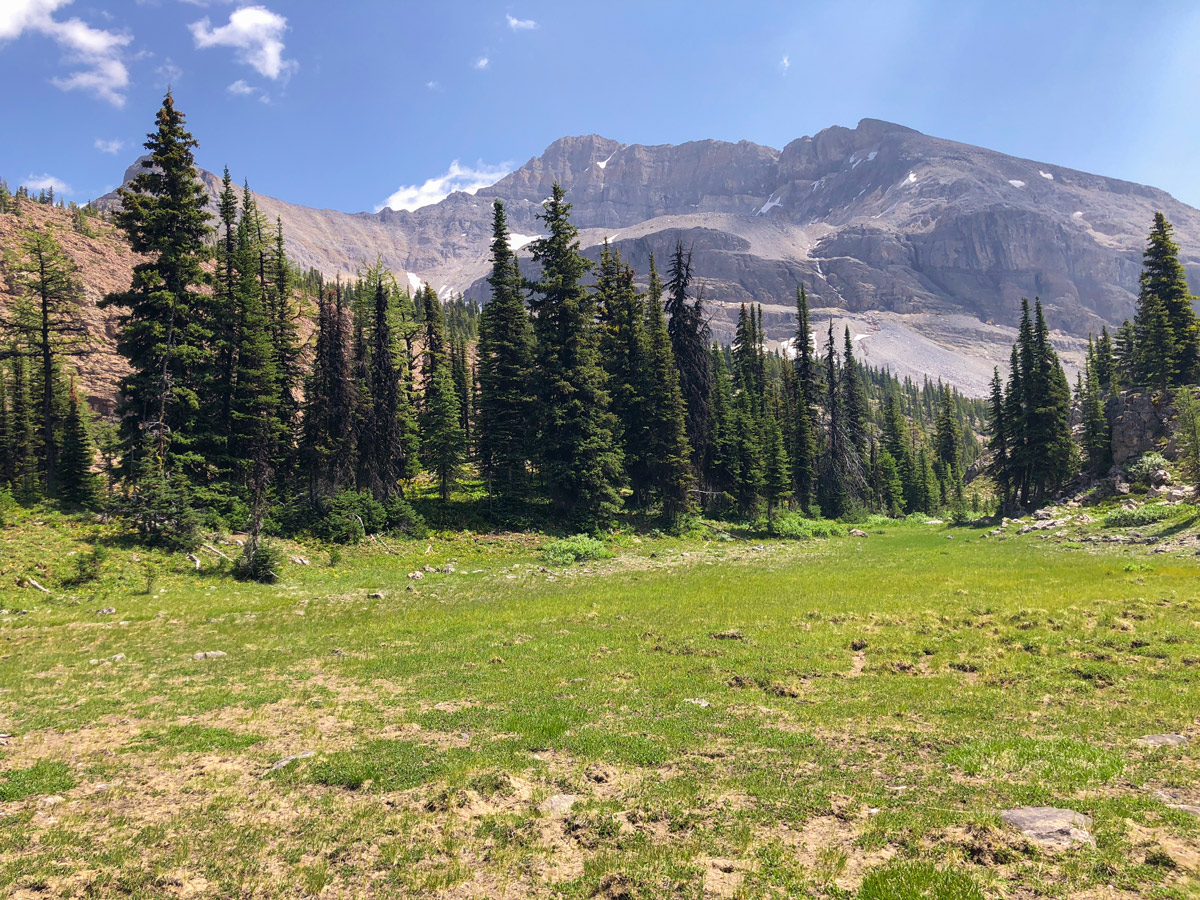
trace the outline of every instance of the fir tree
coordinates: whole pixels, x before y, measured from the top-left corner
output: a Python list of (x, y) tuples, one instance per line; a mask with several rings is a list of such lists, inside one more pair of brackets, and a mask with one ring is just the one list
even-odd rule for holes
[(67, 416), (64, 424), (60, 472), (59, 496), (65, 501), (86, 507), (96, 506), (100, 498), (99, 478), (92, 470), (95, 460), (96, 450), (73, 383), (69, 390), (69, 403)]
[(352, 482), (354, 474), (354, 438), (358, 394), (351, 373), (349, 312), (344, 308), (342, 287), (339, 282), (335, 288), (325, 293), (318, 301), (318, 319), (312, 371), (306, 384), (301, 451), (301, 458), (309, 478), (310, 499), (314, 502), (323, 497), (335, 494)]
[(846, 432), (849, 443), (861, 458), (866, 453), (870, 412), (864, 384), (856, 361), (853, 354), (853, 345), (848, 326), (846, 326), (844, 336), (843, 364), (840, 382)]
[(1179, 259), (1178, 248), (1172, 238), (1172, 227), (1160, 211), (1155, 217), (1144, 255), (1135, 325), (1139, 350), (1140, 371), (1147, 384), (1162, 386), (1194, 382), (1200, 375), (1200, 330), (1187, 282), (1186, 273)]
[(713, 380), (713, 389), (711, 402), (712, 418), (711, 437), (705, 469), (705, 476), (710, 495), (719, 499), (713, 505), (718, 508), (733, 502), (739, 471), (737, 451), (737, 434), (735, 412), (733, 405), (733, 385), (723, 354), (715, 342), (711, 349)]
[(692, 506), (689, 492), (694, 482), (691, 470), (691, 449), (687, 439), (686, 414), (678, 370), (671, 347), (670, 337), (661, 303), (661, 290), (655, 290), (656, 272), (651, 282), (651, 292), (645, 303), (645, 330), (647, 338), (647, 361), (644, 380), (646, 405), (646, 432), (649, 438), (646, 454), (649, 464), (649, 482), (660, 502), (663, 521), (668, 528), (675, 528)]
[(1093, 353), (1091, 358), (1086, 362), (1080, 402), (1083, 424), (1083, 447), (1091, 472), (1097, 476), (1107, 472), (1112, 463), (1111, 432), (1104, 406), (1101, 384), (1101, 377), (1097, 372)]
[(1200, 398), (1195, 387), (1188, 385), (1180, 387), (1176, 392), (1173, 402), (1176, 411), (1177, 421), (1175, 433), (1185, 474), (1189, 477), (1193, 486), (1200, 487)]
[(789, 496), (792, 478), (777, 409), (768, 409), (765, 414), (763, 451), (764, 455), (764, 468), (763, 491), (767, 504), (768, 530), (773, 533), (776, 509), (779, 503)]
[(479, 400), (477, 409), (480, 467), (490, 492), (504, 498), (521, 497), (527, 492), (529, 480), (529, 462), (534, 455), (531, 422), (534, 412), (534, 399), (532, 390), (533, 338), (530, 320), (522, 299), (522, 281), (508, 241), (508, 229), (503, 203), (496, 199), (493, 211), (492, 271), (488, 280), (493, 295), (479, 318), (478, 363)]
[(51, 229), (41, 231), (27, 230), (20, 235), (17, 253), (9, 271), (19, 300), (15, 317), (4, 323), (8, 329), (22, 333), (22, 345), (36, 363), (37, 379), (30, 379), (41, 425), (38, 451), (47, 494), (54, 496), (57, 490), (57, 454), (56, 432), (61, 424), (61, 364), (63, 357), (78, 358), (88, 353), (87, 329), (79, 309), (83, 296), (76, 265), (66, 256)]
[(811, 514), (817, 491), (818, 467), (818, 445), (816, 428), (817, 418), (815, 408), (817, 389), (812, 356), (812, 339), (809, 320), (809, 312), (805, 290), (802, 284), (797, 291), (797, 332), (794, 344), (796, 355), (795, 359), (796, 389), (792, 468), (797, 501), (805, 514)]
[[(210, 280), (202, 265), (210, 257), (207, 195), (195, 172), (193, 154), (196, 144), (168, 91), (157, 117), (157, 129), (144, 144), (150, 153), (128, 188), (120, 188), (121, 208), (114, 219), (127, 236), (132, 250), (148, 258), (134, 268), (133, 281), (128, 291), (108, 295), (101, 305), (124, 307), (117, 347), (133, 369), (121, 384), (121, 409), (128, 461), (134, 461), (144, 446), (139, 436), (143, 431), (154, 434), (158, 450), (155, 458), (167, 465), (167, 449), (178, 457), (195, 444), (201, 401), (198, 392), (209, 364), (208, 332), (202, 311), (206, 302), (198, 290)], [(189, 459), (193, 465), (203, 465), (203, 460)]]
[(532, 257), (541, 267), (541, 280), (530, 284), (537, 339), (535, 381), (539, 405), (539, 460), (554, 508), (581, 530), (596, 530), (608, 526), (619, 507), (618, 489), (623, 461), (613, 438), (617, 424), (611, 412), (598, 353), (594, 303), (580, 282), (591, 264), (580, 254), (576, 228), (571, 223), (563, 189), (556, 183), (540, 217), (549, 233), (532, 244)]
[(712, 393), (712, 374), (708, 349), (711, 334), (704, 312), (702, 297), (689, 302), (689, 293), (693, 275), (691, 251), (685, 251), (681, 242), (677, 242), (672, 257), (667, 286), (666, 312), (673, 353), (680, 372), (680, 382), (686, 408), (688, 437), (693, 453), (693, 465), (699, 471), (707, 452), (711, 426), (710, 398)]
[(427, 284), (419, 296), (423, 306), (425, 332), (423, 360), (424, 395), (419, 417), (422, 451), (427, 467), (437, 478), (441, 500), (448, 500), (464, 455), (465, 437), (461, 424), (461, 412), (458, 393), (452, 376), (449, 349), (445, 334), (441, 303), (432, 287)]
[(1006, 409), (1003, 388), (998, 367), (996, 366), (990, 388), (989, 411), (990, 436), (988, 442), (988, 449), (991, 454), (988, 472), (995, 482), (1002, 510), (1006, 510), (1010, 505), (1012, 493), (1012, 474), (1008, 442), (1008, 425), (1006, 419)]
[(404, 384), (404, 373), (397, 364), (398, 348), (392, 325), (392, 292), (381, 270), (375, 270), (370, 277), (374, 298), (371, 308), (370, 348), (367, 354), (365, 343), (359, 353), (367, 355), (362, 363), (366, 368), (369, 401), (366, 406), (363, 426), (358, 449), (361, 485), (380, 499), (391, 498), (398, 490), (398, 481), (412, 478), (417, 472), (419, 437), (408, 390)]

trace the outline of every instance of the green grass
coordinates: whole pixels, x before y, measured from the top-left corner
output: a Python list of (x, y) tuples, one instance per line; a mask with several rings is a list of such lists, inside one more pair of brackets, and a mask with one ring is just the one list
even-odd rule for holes
[[(1106, 896), (1104, 890), (1172, 900), (1200, 890), (1182, 848), (1200, 849), (1200, 822), (1162, 801), (1200, 803), (1200, 744), (1151, 750), (1136, 743), (1141, 734), (1191, 731), (1200, 702), (1200, 559), (1036, 534), (997, 540), (976, 529), (871, 521), (867, 538), (842, 537), (842, 526), (788, 527), (795, 537), (772, 538), (722, 523), (701, 523), (687, 536), (623, 532), (604, 537), (603, 551), (547, 567), (543, 535), (451, 533), (339, 549), (286, 544), (313, 565), (287, 564), (277, 585), (237, 582), (217, 555), (205, 552), (201, 564), (127, 545), (113, 527), (44, 510), (20, 511), (0, 534), (0, 583), (7, 585), (0, 623), (0, 801), (0, 894), (41, 891), (63, 896), (379, 896), (680, 897), (725, 896), (896, 897)], [(1041, 852), (999, 821), (999, 811), (1017, 805), (1063, 806), (1091, 816), (1096, 846)], [(31, 575), (52, 593), (15, 586)], [(269, 775), (275, 761), (312, 752)]]

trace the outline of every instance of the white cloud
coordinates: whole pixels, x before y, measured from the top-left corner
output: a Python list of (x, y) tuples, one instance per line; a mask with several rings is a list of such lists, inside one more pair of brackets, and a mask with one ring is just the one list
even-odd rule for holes
[(435, 80), (431, 80), (426, 83), (427, 89), (431, 90), (435, 90), (439, 87), (439, 83)]
[(273, 80), (290, 76), (298, 67), (298, 62), (283, 58), (284, 49), (283, 35), (287, 28), (287, 18), (260, 6), (240, 7), (232, 13), (228, 24), (213, 29), (207, 17), (189, 26), (197, 48), (203, 49), (216, 46), (234, 47), (239, 61), (251, 66), (262, 75)]
[(478, 70), (483, 70), (487, 68), (489, 64), (489, 60), (487, 56), (482, 56), (474, 63), (474, 68)]
[(445, 174), (428, 180), (421, 185), (402, 186), (376, 208), (376, 213), (386, 207), (395, 210), (414, 210), (440, 201), (454, 191), (464, 191), (472, 194), (481, 188), (492, 185), (511, 170), (508, 164), (489, 166), (479, 162), (474, 168), (463, 166), (455, 159)]
[(104, 153), (115, 155), (124, 147), (124, 142), (118, 139), (114, 140), (106, 140), (97, 138), (94, 143), (94, 148)]
[(509, 28), (513, 30), (531, 30), (538, 28), (538, 23), (532, 19), (522, 20), (508, 14), (506, 17)]
[(790, 60), (788, 55), (784, 55), (780, 62), (780, 68), (785, 75), (790, 68)]
[(128, 70), (122, 58), (123, 49), (133, 40), (130, 35), (93, 28), (78, 18), (57, 21), (52, 14), (61, 7), (69, 4), (72, 0), (3, 0), (0, 4), (0, 41), (15, 39), (28, 30), (51, 38), (63, 49), (65, 61), (81, 68), (68, 76), (52, 79), (53, 84), (63, 90), (85, 89), (121, 108), (125, 101), (124, 91), (129, 85)]
[(182, 78), (183, 72), (181, 68), (174, 64), (170, 58), (167, 58), (163, 65), (156, 68), (155, 73), (160, 80), (160, 87), (169, 87), (177, 82)]
[(255, 93), (255, 88), (251, 87), (248, 83), (240, 79), (227, 86), (227, 91), (232, 94), (241, 96), (250, 95)]
[(67, 194), (72, 192), (71, 187), (60, 179), (47, 173), (39, 175), (30, 173), (23, 181), (23, 185), (32, 191), (38, 191), (52, 189), (58, 194)]

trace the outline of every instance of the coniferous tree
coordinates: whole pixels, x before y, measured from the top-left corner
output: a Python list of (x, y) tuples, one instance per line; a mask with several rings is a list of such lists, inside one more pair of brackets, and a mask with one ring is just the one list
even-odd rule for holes
[(78, 358), (88, 353), (87, 329), (79, 309), (83, 296), (76, 265), (66, 256), (51, 229), (42, 231), (28, 230), (21, 234), (10, 272), (19, 301), (14, 315), (4, 323), (8, 330), (20, 333), (22, 346), (30, 355), (36, 377), (30, 377), (31, 395), (37, 406), (40, 423), (38, 454), (47, 494), (54, 496), (57, 490), (57, 432), (62, 423), (63, 403), (61, 368), (63, 358)]
[(623, 264), (619, 252), (611, 249), (605, 239), (602, 249), (594, 296), (600, 321), (600, 354), (606, 373), (612, 412), (616, 418), (626, 470), (631, 486), (633, 503), (640, 508), (649, 502), (651, 490), (650, 424), (648, 420), (648, 357), (643, 304), (635, 289), (632, 271)]
[(541, 267), (541, 279), (531, 284), (531, 305), (535, 314), (536, 352), (535, 384), (539, 403), (539, 462), (554, 508), (580, 529), (595, 530), (608, 526), (619, 507), (619, 486), (623, 461), (613, 438), (617, 424), (610, 410), (598, 353), (594, 302), (580, 282), (591, 264), (579, 253), (578, 231), (569, 220), (570, 207), (560, 186), (556, 183), (540, 217), (549, 233), (531, 244), (533, 258)]
[(1177, 390), (1173, 402), (1177, 415), (1176, 436), (1185, 474), (1189, 477), (1193, 486), (1200, 487), (1200, 399), (1197, 395), (1197, 389), (1190, 385), (1184, 385)]
[[(129, 238), (131, 250), (148, 258), (136, 266), (130, 290), (109, 295), (101, 305), (124, 307), (117, 349), (129, 361), (132, 372), (122, 380), (120, 406), (128, 463), (134, 463), (143, 446), (140, 434), (152, 433), (158, 449), (155, 459), (167, 466), (169, 454), (180, 458), (195, 444), (201, 401), (198, 391), (209, 369), (208, 327), (202, 311), (207, 301), (198, 290), (210, 280), (202, 264), (210, 257), (207, 195), (195, 172), (193, 154), (196, 143), (168, 91), (157, 117), (157, 129), (144, 144), (149, 152), (142, 169), (127, 188), (119, 189), (122, 207), (113, 217)], [(193, 467), (205, 464), (202, 459), (185, 459)]]
[(694, 466), (699, 471), (706, 455), (711, 429), (711, 412), (709, 404), (712, 393), (712, 379), (711, 362), (708, 350), (711, 334), (705, 315), (701, 296), (689, 303), (689, 293), (693, 276), (691, 252), (685, 251), (681, 242), (677, 242), (669, 269), (665, 309), (673, 351), (680, 373), (680, 383), (686, 407), (688, 440), (692, 448)]
[(222, 190), (218, 198), (218, 236), (211, 311), (212, 335), (212, 347), (215, 363), (214, 381), (217, 394), (218, 425), (215, 430), (223, 441), (228, 439), (240, 316), (238, 297), (240, 282), (237, 265), (239, 233), (238, 220), (238, 200), (227, 166), (223, 174)]
[(996, 366), (990, 388), (989, 417), (990, 432), (988, 446), (991, 456), (988, 471), (995, 483), (1002, 511), (1008, 509), (1011, 502), (1012, 492), (1012, 471), (1008, 443), (1009, 426), (1006, 417), (1006, 408), (1003, 388), (998, 367)]
[(715, 342), (711, 349), (713, 380), (713, 390), (711, 403), (712, 417), (711, 439), (705, 469), (705, 480), (710, 496), (717, 498), (709, 504), (719, 509), (733, 502), (739, 472), (736, 433), (736, 421), (733, 403), (733, 386), (724, 355)]
[(1104, 407), (1101, 377), (1096, 370), (1095, 353), (1086, 361), (1081, 395), (1079, 399), (1082, 413), (1083, 435), (1083, 447), (1091, 472), (1097, 476), (1107, 471), (1112, 463), (1111, 435), (1109, 422)]
[(95, 462), (96, 450), (73, 383), (69, 387), (69, 403), (67, 416), (64, 424), (59, 476), (59, 496), (65, 501), (87, 507), (95, 506), (100, 501), (100, 488), (98, 476), (91, 470)]
[(2, 355), (0, 355), (0, 492), (7, 492), (12, 482), (13, 476), (13, 431), (8, 398), (9, 387)]
[(318, 319), (312, 371), (306, 384), (301, 449), (301, 459), (308, 476), (311, 501), (335, 494), (351, 483), (354, 476), (354, 438), (358, 394), (351, 371), (349, 313), (343, 303), (341, 282), (318, 300)]
[(1125, 319), (1123, 323), (1118, 329), (1114, 341), (1115, 375), (1123, 385), (1137, 384), (1138, 366), (1135, 332), (1133, 324), (1129, 319)]
[(646, 456), (649, 461), (649, 481), (660, 502), (663, 521), (669, 527), (675, 527), (692, 506), (689, 492), (694, 482), (691, 469), (691, 449), (687, 439), (685, 406), (679, 376), (661, 303), (661, 289), (655, 289), (656, 273), (652, 271), (651, 291), (645, 302), (645, 330), (647, 338), (647, 363), (644, 377), (648, 442)]
[(425, 334), (422, 371), (424, 382), (424, 391), (419, 418), (422, 454), (429, 469), (437, 478), (441, 500), (446, 501), (456, 480), (465, 450), (465, 435), (462, 428), (459, 395), (453, 380), (441, 304), (434, 289), (428, 283), (418, 297), (423, 309)]
[(866, 452), (870, 411), (864, 385), (860, 373), (858, 364), (854, 358), (852, 339), (847, 325), (844, 336), (843, 364), (840, 383), (846, 431), (849, 442), (861, 459)]
[(789, 495), (792, 481), (789, 463), (777, 409), (768, 409), (765, 414), (763, 451), (764, 455), (764, 468), (763, 491), (767, 504), (768, 530), (773, 533), (776, 510), (779, 503)]
[(488, 279), (493, 297), (480, 314), (477, 352), (479, 389), (478, 420), (480, 466), (490, 492), (505, 498), (521, 497), (527, 492), (529, 480), (529, 462), (534, 456), (532, 420), (535, 411), (532, 380), (533, 356), (533, 336), (530, 320), (522, 298), (522, 281), (510, 245), (503, 203), (496, 199), (493, 212), (492, 272)]
[(797, 501), (805, 514), (811, 514), (817, 491), (818, 465), (817, 415), (815, 409), (817, 390), (812, 353), (812, 342), (807, 297), (802, 284), (797, 291), (797, 332), (795, 340), (796, 393), (792, 467)]
[(371, 491), (379, 499), (391, 498), (399, 489), (398, 481), (411, 479), (417, 472), (419, 437), (408, 390), (404, 382), (404, 373), (397, 364), (399, 350), (392, 325), (392, 290), (381, 270), (376, 270), (369, 276), (374, 297), (371, 309), (369, 353), (364, 339), (359, 352), (366, 356), (361, 364), (365, 366), (368, 389), (368, 397), (358, 448), (361, 487)]
[(35, 429), (35, 406), (30, 395), (26, 363), (26, 354), (16, 351), (12, 354), (11, 419), (11, 459), (13, 496), (22, 504), (33, 504), (42, 496), (42, 487), (38, 474)]
[(1177, 246), (1172, 239), (1172, 227), (1159, 211), (1155, 216), (1143, 259), (1135, 327), (1139, 372), (1145, 383), (1163, 388), (1180, 383), (1192, 383), (1200, 374), (1200, 327), (1193, 307), (1194, 299), (1190, 294), (1185, 271), (1179, 259)]

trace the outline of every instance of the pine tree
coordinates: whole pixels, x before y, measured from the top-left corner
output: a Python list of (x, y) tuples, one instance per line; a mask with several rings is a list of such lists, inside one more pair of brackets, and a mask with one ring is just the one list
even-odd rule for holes
[[(113, 218), (128, 237), (133, 251), (149, 258), (136, 266), (130, 290), (107, 296), (101, 306), (125, 307), (117, 346), (133, 371), (121, 381), (121, 410), (128, 462), (133, 463), (143, 447), (141, 432), (153, 433), (158, 449), (156, 458), (167, 466), (167, 451), (178, 457), (196, 443), (196, 426), (201, 414), (201, 399), (197, 392), (209, 367), (208, 332), (202, 311), (207, 301), (198, 290), (210, 280), (202, 264), (210, 257), (207, 195), (195, 172), (193, 154), (196, 144), (168, 91), (157, 117), (157, 129), (144, 144), (150, 155), (142, 162), (144, 170), (119, 192), (122, 208)], [(204, 462), (193, 458), (188, 460), (194, 467)]]
[(1172, 239), (1172, 227), (1159, 211), (1155, 216), (1143, 259), (1135, 327), (1137, 334), (1141, 374), (1147, 383), (1164, 387), (1180, 383), (1190, 383), (1200, 376), (1200, 330), (1187, 282), (1186, 273), (1179, 259), (1177, 246)]
[(27, 230), (21, 233), (17, 250), (9, 270), (18, 299), (15, 316), (5, 322), (6, 330), (22, 334), (22, 345), (36, 363), (36, 378), (31, 378), (31, 393), (38, 408), (40, 423), (38, 454), (47, 493), (53, 497), (57, 491), (57, 432), (62, 424), (62, 393), (61, 366), (63, 358), (78, 358), (88, 353), (87, 329), (79, 308), (83, 295), (77, 267), (65, 254), (50, 228), (43, 231)]
[(765, 414), (763, 451), (764, 455), (764, 470), (763, 491), (767, 504), (768, 530), (773, 533), (776, 509), (779, 503), (789, 496), (792, 478), (777, 409), (768, 409)]
[(622, 459), (613, 437), (617, 424), (611, 412), (599, 358), (594, 303), (580, 282), (591, 264), (579, 253), (578, 231), (569, 220), (571, 205), (565, 202), (563, 189), (556, 183), (540, 217), (549, 233), (531, 244), (533, 260), (541, 266), (541, 279), (531, 284), (531, 305), (535, 314), (536, 350), (535, 386), (539, 402), (539, 461), (555, 509), (581, 530), (597, 530), (608, 526), (618, 509)]
[(796, 392), (792, 467), (797, 501), (805, 514), (811, 515), (817, 491), (818, 475), (818, 448), (815, 404), (818, 397), (812, 355), (812, 340), (809, 321), (809, 312), (805, 290), (802, 284), (797, 291), (797, 332), (794, 344), (795, 352)]
[(392, 291), (382, 271), (377, 269), (370, 273), (368, 285), (373, 291), (370, 326), (369, 352), (364, 339), (359, 354), (365, 356), (360, 365), (365, 366), (368, 395), (358, 448), (361, 487), (370, 491), (380, 500), (396, 495), (399, 480), (408, 480), (416, 474), (419, 457), (419, 437), (408, 391), (404, 383), (405, 372), (397, 365), (398, 347), (392, 325)]
[(96, 450), (73, 383), (69, 387), (69, 400), (68, 413), (64, 424), (60, 472), (59, 495), (64, 501), (86, 507), (96, 506), (100, 499), (99, 477), (92, 471), (96, 455)]
[(1006, 418), (1006, 408), (1003, 388), (998, 367), (996, 366), (990, 388), (989, 417), (990, 434), (988, 442), (988, 449), (991, 455), (988, 471), (995, 483), (1002, 511), (1008, 509), (1011, 502), (1012, 492), (1012, 475), (1008, 441), (1009, 427)]
[(650, 424), (648, 420), (648, 355), (643, 304), (635, 289), (632, 271), (623, 264), (619, 252), (611, 249), (605, 239), (602, 248), (594, 296), (600, 320), (600, 354), (607, 377), (608, 390), (635, 506), (642, 507), (649, 502), (651, 490)]
[(896, 460), (884, 446), (877, 450), (876, 462), (874, 467), (876, 484), (878, 489), (880, 505), (884, 513), (892, 517), (898, 517), (903, 513), (905, 506), (904, 488)]
[(1138, 368), (1136, 341), (1133, 323), (1127, 318), (1117, 331), (1114, 343), (1114, 353), (1116, 366), (1113, 379), (1119, 379), (1120, 383), (1126, 385), (1135, 384), (1137, 380)]
[(1185, 473), (1191, 480), (1193, 486), (1200, 487), (1200, 398), (1195, 387), (1186, 384), (1177, 390), (1173, 402), (1177, 414), (1176, 437)]
[(437, 478), (441, 500), (446, 501), (456, 480), (465, 449), (465, 435), (461, 426), (461, 412), (458, 393), (453, 380), (441, 304), (433, 288), (427, 284), (418, 298), (422, 303), (425, 331), (423, 361), (424, 395), (419, 417), (422, 451), (426, 465)]
[(529, 462), (534, 456), (532, 420), (535, 411), (532, 380), (533, 342), (531, 323), (522, 298), (522, 282), (515, 257), (511, 251), (504, 207), (500, 200), (495, 200), (493, 210), (492, 272), (488, 279), (492, 294), (491, 301), (484, 307), (479, 319), (478, 362), (479, 403), (477, 408), (480, 467), (490, 492), (503, 498), (521, 497), (527, 492), (529, 480)]
[(13, 429), (9, 406), (7, 374), (4, 367), (2, 357), (0, 357), (0, 492), (8, 492), (13, 479), (14, 464)]
[(354, 440), (359, 396), (351, 373), (349, 313), (343, 304), (342, 286), (339, 282), (334, 289), (326, 292), (318, 301), (318, 320), (312, 371), (306, 384), (301, 451), (301, 460), (309, 478), (310, 500), (315, 503), (321, 498), (335, 494), (352, 482), (354, 474)]
[(821, 480), (821, 506), (824, 513), (835, 518), (844, 515), (858, 501), (867, 495), (861, 456), (851, 434), (852, 425), (847, 414), (845, 401), (846, 391), (842, 383), (845, 372), (844, 364), (839, 370), (832, 318), (829, 325), (826, 349), (826, 412), (828, 419), (828, 439)]
[(711, 402), (712, 418), (712, 431), (705, 468), (705, 479), (710, 495), (718, 499), (709, 503), (719, 511), (727, 504), (733, 502), (739, 473), (736, 434), (736, 418), (733, 403), (733, 385), (723, 354), (715, 342), (711, 349), (713, 380), (713, 389)]
[(848, 326), (846, 326), (844, 336), (843, 364), (840, 384), (847, 436), (850, 444), (861, 458), (866, 453), (870, 412), (865, 388), (858, 365), (853, 354), (853, 345)]
[(1109, 423), (1105, 411), (1101, 386), (1101, 377), (1097, 372), (1094, 358), (1088, 360), (1085, 366), (1083, 385), (1080, 400), (1083, 423), (1083, 447), (1092, 474), (1099, 475), (1107, 472), (1112, 463), (1111, 435)]
[[(238, 297), (240, 282), (237, 266), (239, 233), (238, 220), (238, 198), (233, 186), (228, 167), (225, 167), (221, 192), (218, 198), (219, 225), (211, 311), (212, 347), (215, 363), (214, 377), (217, 400), (218, 423), (214, 431), (225, 443), (228, 439), (240, 316)], [(222, 452), (225, 446), (209, 448), (209, 453)]]
[(11, 448), (10, 453), (13, 494), (17, 501), (26, 505), (38, 502), (43, 492), (38, 473), (34, 405), (31, 399), (25, 359), (25, 354), (15, 351), (12, 355), (11, 416)]
[(654, 291), (655, 272), (650, 293), (645, 302), (645, 330), (647, 338), (647, 362), (644, 380), (646, 396), (646, 429), (649, 439), (646, 456), (649, 461), (649, 481), (661, 504), (662, 519), (668, 528), (675, 528), (692, 507), (690, 492), (694, 481), (691, 469), (692, 455), (686, 432), (686, 410), (681, 388), (679, 372), (671, 347), (670, 337), (661, 303), (661, 290)]
[(674, 357), (679, 368), (681, 388), (686, 406), (688, 439), (693, 451), (693, 465), (699, 471), (706, 455), (712, 424), (709, 404), (712, 391), (712, 374), (708, 349), (711, 338), (701, 296), (689, 303), (688, 295), (693, 277), (691, 251), (685, 251), (681, 242), (677, 242), (669, 271), (665, 309)]

